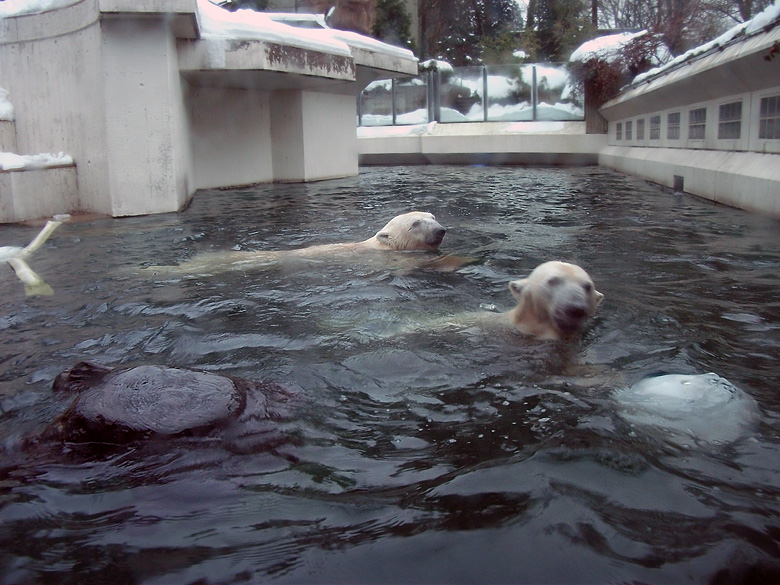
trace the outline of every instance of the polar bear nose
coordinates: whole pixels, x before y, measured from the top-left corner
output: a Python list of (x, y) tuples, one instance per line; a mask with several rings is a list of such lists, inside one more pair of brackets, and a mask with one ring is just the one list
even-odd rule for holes
[(431, 242), (437, 245), (441, 243), (447, 231), (442, 227), (438, 227), (432, 231), (431, 236)]

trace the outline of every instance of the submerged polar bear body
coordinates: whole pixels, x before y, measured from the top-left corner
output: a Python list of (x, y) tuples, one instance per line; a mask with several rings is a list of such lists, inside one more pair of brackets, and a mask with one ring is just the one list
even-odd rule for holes
[(510, 282), (509, 289), (518, 301), (517, 306), (503, 314), (510, 323), (522, 332), (541, 339), (554, 340), (569, 336), (581, 330), (605, 296), (596, 290), (592, 280), (588, 273), (578, 265), (557, 261), (550, 261), (537, 266), (528, 277)]
[[(158, 273), (194, 274), (246, 269), (274, 265), (287, 260), (306, 259), (337, 259), (370, 261), (375, 258), (371, 253), (389, 251), (436, 251), (444, 238), (446, 231), (430, 212), (413, 211), (396, 216), (372, 237), (358, 242), (323, 244), (290, 250), (262, 251), (238, 251), (211, 253), (197, 256), (189, 261), (177, 266), (153, 266), (148, 268)], [(423, 258), (419, 261), (424, 265), (432, 265), (445, 269), (456, 268), (467, 260), (453, 257), (435, 259)]]

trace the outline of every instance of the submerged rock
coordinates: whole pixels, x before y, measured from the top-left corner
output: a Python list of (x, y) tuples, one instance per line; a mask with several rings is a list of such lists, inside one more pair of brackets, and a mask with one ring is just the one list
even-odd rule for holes
[(53, 384), (53, 391), (77, 393), (70, 406), (48, 426), (35, 442), (55, 440), (72, 443), (103, 442), (121, 442), (144, 438), (204, 435), (216, 429), (227, 429), (228, 436), (244, 436), (249, 431), (231, 428), (235, 425), (251, 425), (271, 442), (273, 421), (288, 417), (295, 397), (289, 389), (272, 382), (259, 382), (184, 369), (153, 365), (115, 369), (88, 362), (82, 362), (58, 375)]
[(674, 374), (645, 378), (629, 388), (618, 390), (614, 396), (619, 404), (619, 415), (633, 425), (649, 431), (662, 432), (661, 438), (686, 446), (692, 443), (703, 443), (719, 444), (733, 442), (749, 431), (758, 414), (758, 408), (754, 400), (727, 380), (714, 373), (698, 375), (682, 375)]

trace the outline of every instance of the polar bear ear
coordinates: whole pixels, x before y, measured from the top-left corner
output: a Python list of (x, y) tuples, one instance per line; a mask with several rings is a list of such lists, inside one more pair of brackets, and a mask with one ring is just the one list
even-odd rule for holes
[(386, 231), (380, 231), (375, 236), (377, 240), (386, 244), (389, 244), (391, 240), (391, 236), (390, 232)]
[(520, 280), (509, 281), (509, 288), (514, 297), (519, 301), (522, 301), (523, 292), (527, 284), (527, 279), (518, 279)]

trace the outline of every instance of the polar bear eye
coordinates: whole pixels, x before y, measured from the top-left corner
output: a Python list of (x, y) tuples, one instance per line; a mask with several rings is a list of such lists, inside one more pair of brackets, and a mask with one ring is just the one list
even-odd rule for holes
[(562, 278), (555, 276), (548, 279), (547, 283), (550, 287), (554, 287), (559, 286), (562, 282)]
[(411, 227), (414, 228), (416, 228), (420, 226), (421, 222), (420, 220), (417, 220), (413, 222)]
[(592, 283), (584, 283), (583, 285), (583, 289), (588, 293), (589, 293), (592, 291), (593, 287)]

